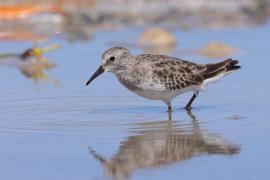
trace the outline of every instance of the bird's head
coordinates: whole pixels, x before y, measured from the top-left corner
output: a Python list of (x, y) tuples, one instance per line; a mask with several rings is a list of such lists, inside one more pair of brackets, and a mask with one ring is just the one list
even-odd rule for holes
[(127, 48), (119, 47), (112, 47), (104, 52), (102, 56), (102, 64), (90, 78), (87, 82), (86, 85), (90, 84), (94, 79), (100, 75), (105, 72), (110, 72), (117, 73), (117, 72), (126, 68), (127, 63), (126, 61), (131, 54)]

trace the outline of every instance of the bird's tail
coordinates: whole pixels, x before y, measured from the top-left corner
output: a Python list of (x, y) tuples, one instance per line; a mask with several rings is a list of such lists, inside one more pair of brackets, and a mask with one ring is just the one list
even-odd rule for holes
[(227, 59), (227, 60), (214, 64), (207, 64), (206, 66), (206, 70), (201, 73), (204, 79), (209, 79), (214, 78), (220, 75), (225, 75), (229, 73), (237, 70), (241, 68), (241, 66), (237, 66), (238, 62), (239, 61), (231, 59)]

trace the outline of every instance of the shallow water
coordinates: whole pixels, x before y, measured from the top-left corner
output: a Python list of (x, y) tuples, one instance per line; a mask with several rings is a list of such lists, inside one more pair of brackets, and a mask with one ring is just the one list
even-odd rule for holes
[[(45, 56), (58, 66), (45, 72), (50, 78), (37, 82), (24, 76), (17, 67), (0, 66), (0, 80), (2, 84), (0, 91), (0, 170), (0, 179), (105, 179), (109, 177), (120, 179), (127, 177), (131, 179), (198, 179), (266, 179), (270, 177), (269, 168), (269, 162), (270, 142), (268, 138), (270, 134), (268, 81), (270, 76), (268, 55), (269, 43), (266, 39), (269, 35), (270, 23), (261, 27), (254, 27), (238, 29), (212, 30), (198, 29), (187, 32), (173, 31), (179, 43), (172, 55), (178, 55), (181, 49), (197, 47), (209, 41), (214, 40), (224, 42), (238, 48), (239, 52), (232, 57), (239, 60), (242, 67), (240, 71), (224, 78), (219, 82), (212, 85), (195, 100), (193, 112), (186, 112), (183, 107), (191, 94), (187, 94), (178, 98), (174, 102), (175, 111), (171, 122), (167, 121), (168, 117), (165, 105), (157, 101), (146, 100), (133, 94), (122, 87), (115, 77), (108, 73), (103, 75), (94, 81), (90, 86), (86, 88), (85, 83), (100, 63), (100, 56), (104, 50), (113, 44), (122, 44), (134, 42), (142, 29), (136, 28), (112, 32), (105, 31), (97, 33), (93, 39), (87, 42), (70, 44), (59, 38), (51, 39), (48, 43), (60, 43), (62, 48)], [(30, 44), (19, 42), (0, 42), (0, 48), (2, 52), (18, 51), (29, 48)], [(202, 56), (184, 54), (183, 58), (202, 63), (214, 62)], [(136, 48), (130, 48), (134, 54), (143, 52)], [(49, 79), (55, 79), (60, 83), (55, 84)]]

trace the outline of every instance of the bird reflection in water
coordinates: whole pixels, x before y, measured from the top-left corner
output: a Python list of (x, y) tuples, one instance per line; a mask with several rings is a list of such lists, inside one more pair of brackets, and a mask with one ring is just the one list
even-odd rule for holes
[(204, 155), (233, 155), (238, 154), (240, 150), (239, 146), (228, 142), (220, 136), (216, 134), (207, 133), (207, 132), (201, 129), (199, 122), (193, 114), (189, 111), (186, 111), (192, 120), (192, 123), (188, 124), (182, 124), (178, 121), (166, 121), (138, 123), (135, 131), (135, 135), (130, 136), (122, 142), (118, 152), (111, 159), (106, 159), (97, 153), (93, 148), (89, 147), (90, 154), (102, 164), (105, 174), (108, 178), (117, 180), (126, 179), (132, 175), (136, 170), (156, 167), (165, 166), (173, 163), (177, 163)]
[(0, 54), (0, 65), (4, 65), (17, 68), (21, 71), (23, 75), (31, 79), (36, 83), (40, 82), (41, 81), (46, 80), (54, 84), (60, 83), (56, 80), (49, 77), (48, 76), (45, 72), (45, 70), (51, 69), (55, 67), (55, 64), (49, 62), (49, 60), (44, 57), (44, 53), (54, 50), (60, 47), (59, 45), (55, 44), (43, 48), (35, 47), (28, 49), (25, 51), (19, 54), (14, 53), (6, 54)]

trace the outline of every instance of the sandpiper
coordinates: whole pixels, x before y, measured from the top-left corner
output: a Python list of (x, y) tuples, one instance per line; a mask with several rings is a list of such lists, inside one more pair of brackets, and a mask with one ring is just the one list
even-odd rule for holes
[(102, 56), (102, 64), (85, 84), (87, 85), (93, 81), (97, 77), (104, 72), (111, 72), (116, 75), (121, 84), (131, 91), (146, 98), (156, 100), (160, 100), (166, 103), (168, 107), (168, 112), (172, 111), (171, 103), (174, 98), (186, 92), (193, 91), (193, 95), (185, 107), (187, 109), (191, 109), (191, 106), (194, 100), (198, 95), (199, 91), (203, 90), (210, 83), (215, 81), (228, 74), (241, 68), (240, 66), (237, 66), (238, 61), (230, 59), (225, 60), (219, 63), (202, 65), (187, 61), (174, 57), (163, 55), (146, 54), (136, 55), (138, 56), (132, 55), (128, 49), (123, 47), (112, 47), (104, 52)]

